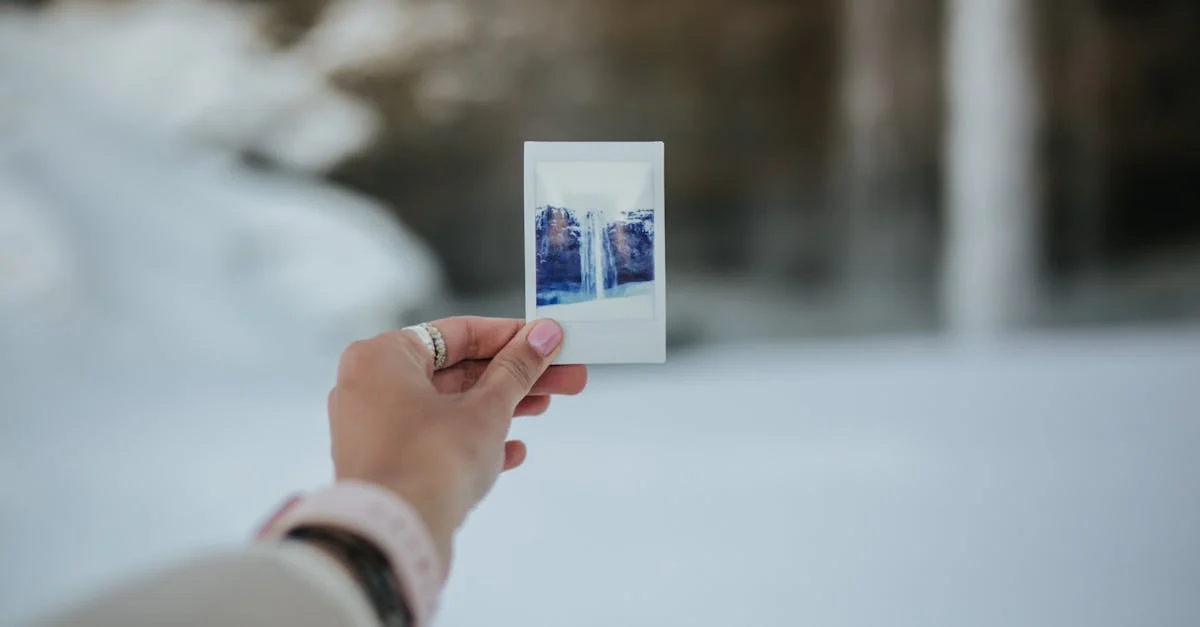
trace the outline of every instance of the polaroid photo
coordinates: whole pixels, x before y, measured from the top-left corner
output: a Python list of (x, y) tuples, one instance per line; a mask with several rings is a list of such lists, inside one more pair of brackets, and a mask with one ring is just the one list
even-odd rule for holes
[(525, 147), (525, 265), (526, 319), (553, 318), (564, 327), (563, 347), (556, 364), (665, 363), (666, 356), (664, 197), (664, 144), (660, 142), (611, 143), (605, 142), (526, 142)]

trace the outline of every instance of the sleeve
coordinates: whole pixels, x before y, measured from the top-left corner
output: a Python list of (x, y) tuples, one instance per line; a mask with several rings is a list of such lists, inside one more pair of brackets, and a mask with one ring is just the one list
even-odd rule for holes
[(132, 625), (158, 625), (176, 627), (196, 627), (218, 625), (235, 627), (379, 627), (379, 622), (368, 599), (348, 573), (331, 557), (318, 549), (301, 543), (262, 543), (245, 550), (189, 562), (127, 584), (89, 601), (45, 622), (46, 627), (128, 627)]

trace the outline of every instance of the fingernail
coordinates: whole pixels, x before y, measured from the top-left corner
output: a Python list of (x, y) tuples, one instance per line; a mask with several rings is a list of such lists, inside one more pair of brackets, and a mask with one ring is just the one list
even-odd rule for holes
[(562, 337), (562, 331), (558, 324), (549, 320), (543, 320), (536, 323), (526, 338), (530, 344), (538, 354), (544, 357), (552, 353), (557, 347), (561, 341)]

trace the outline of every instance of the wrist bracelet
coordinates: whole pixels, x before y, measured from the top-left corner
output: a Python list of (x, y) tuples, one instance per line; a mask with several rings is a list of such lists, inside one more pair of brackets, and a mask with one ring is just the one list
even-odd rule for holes
[(385, 555), (371, 543), (349, 532), (326, 528), (309, 526), (295, 528), (287, 533), (285, 540), (308, 542), (321, 547), (334, 554), (351, 572), (366, 594), (382, 624), (387, 627), (410, 627), (413, 623), (413, 616), (406, 602), (397, 592), (399, 588), (394, 576), (392, 567)]

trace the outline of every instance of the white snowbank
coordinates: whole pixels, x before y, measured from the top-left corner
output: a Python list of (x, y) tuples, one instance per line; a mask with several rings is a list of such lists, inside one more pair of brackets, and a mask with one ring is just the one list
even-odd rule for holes
[(64, 227), (47, 207), (44, 199), (9, 173), (0, 171), (0, 326), (14, 319), (41, 316), (60, 322), (70, 317), (82, 292), (75, 256), (65, 235)]
[(0, 343), (44, 348), (68, 337), (87, 342), (107, 342), (117, 354), (132, 356), (154, 347), (171, 346), (180, 360), (269, 355), (281, 347), (370, 334), (395, 325), (404, 314), (427, 305), (440, 288), (440, 269), (430, 250), (369, 201), (306, 178), (250, 171), (236, 163), (235, 150), (254, 149), (301, 168), (320, 169), (364, 145), (374, 127), (346, 121), (371, 115), (366, 108), (329, 88), (326, 73), (380, 53), (378, 44), (355, 57), (338, 47), (338, 37), (363, 36), (361, 11), (375, 5), (360, 1), (333, 12), (305, 49), (282, 53), (268, 49), (247, 4), (190, 2), (56, 3), (42, 13), (0, 8), (0, 198), (0, 331)]
[[(25, 252), (10, 248), (4, 264), (11, 269), (3, 283), (70, 300), (82, 334), (99, 327), (110, 339), (153, 346), (167, 340), (187, 343), (199, 354), (258, 352), (306, 337), (334, 334), (339, 339), (394, 326), (402, 313), (426, 305), (438, 290), (440, 272), (429, 249), (367, 201), (304, 179), (248, 172), (222, 162), (211, 162), (182, 148), (140, 139), (136, 129), (85, 113), (48, 98), (37, 102), (42, 115), (29, 118), (19, 148), (0, 160), (0, 171), (19, 181), (5, 186), (6, 198), (21, 193), (40, 202), (35, 210), (11, 200), (4, 207), (7, 237), (27, 243)], [(15, 321), (5, 330), (18, 337), (28, 334), (24, 326), (43, 324), (41, 313), (26, 311), (27, 325)], [(222, 329), (222, 338), (207, 338), (203, 329)]]

